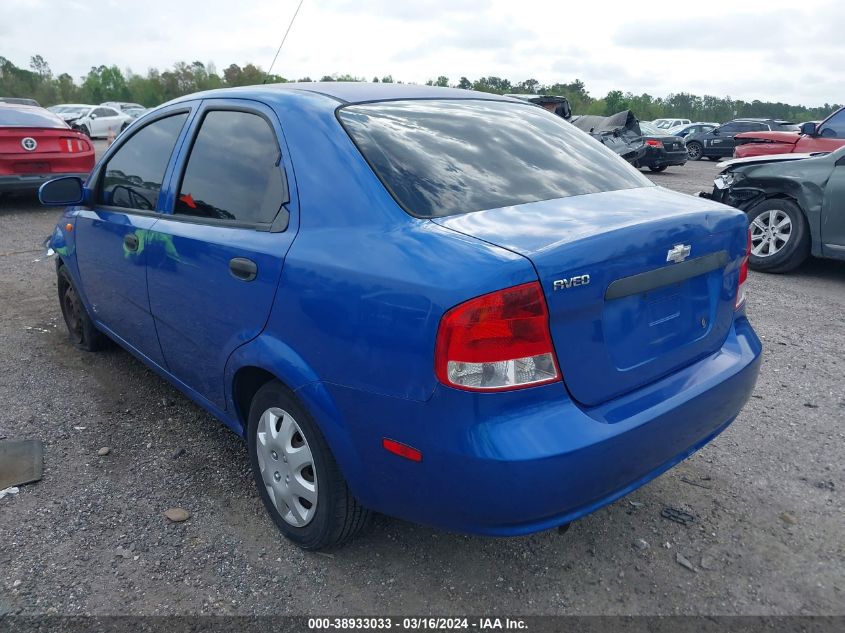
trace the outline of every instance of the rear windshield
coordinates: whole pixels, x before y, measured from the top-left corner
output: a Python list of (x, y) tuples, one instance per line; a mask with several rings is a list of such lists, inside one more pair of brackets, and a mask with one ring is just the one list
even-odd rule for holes
[(0, 126), (15, 127), (52, 128), (66, 128), (68, 127), (59, 117), (45, 109), (29, 107), (0, 106)]
[(375, 172), (402, 207), (412, 215), (430, 218), (591, 193), (652, 186), (650, 181), (599, 142), (552, 113), (531, 104), (476, 100), (417, 100), (384, 102), (346, 106), (338, 110), (339, 119)]

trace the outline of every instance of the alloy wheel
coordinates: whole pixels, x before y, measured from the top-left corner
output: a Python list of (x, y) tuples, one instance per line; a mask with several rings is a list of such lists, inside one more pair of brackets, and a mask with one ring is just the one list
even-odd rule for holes
[(305, 436), (293, 416), (288, 412), (273, 406), (263, 412), (257, 426), (256, 449), (259, 467), (266, 490), (274, 506), (285, 522), (295, 527), (304, 527), (313, 519), (318, 501), (318, 485), (313, 455)]
[(774, 255), (782, 250), (789, 240), (792, 234), (792, 222), (785, 211), (778, 209), (773, 209), (762, 212), (750, 224), (752, 246), (751, 251), (753, 255), (763, 258)]

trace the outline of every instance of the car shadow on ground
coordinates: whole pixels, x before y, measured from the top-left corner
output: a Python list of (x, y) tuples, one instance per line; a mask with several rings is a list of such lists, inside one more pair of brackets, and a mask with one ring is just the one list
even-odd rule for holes
[(797, 269), (787, 274), (794, 277), (801, 278), (824, 280), (831, 280), (845, 283), (845, 261), (817, 258), (811, 257)]

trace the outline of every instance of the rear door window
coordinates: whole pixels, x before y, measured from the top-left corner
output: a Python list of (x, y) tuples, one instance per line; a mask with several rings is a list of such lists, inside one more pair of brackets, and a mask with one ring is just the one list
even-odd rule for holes
[(409, 213), (418, 217), (437, 217), (597, 192), (652, 186), (650, 181), (613, 152), (560, 117), (530, 104), (477, 100), (417, 100), (383, 102), (345, 106), (338, 110), (339, 119), (371, 167), (400, 205)]
[(272, 223), (282, 205), (288, 201), (288, 191), (284, 172), (280, 164), (281, 156), (280, 147), (274, 131), (266, 119), (255, 113), (230, 110), (213, 110), (206, 114), (189, 156), (173, 214), (201, 217), (219, 220), (229, 220), (251, 225)]
[(148, 211), (155, 210), (165, 171), (174, 147), (189, 113), (185, 112), (159, 119), (141, 128), (117, 149), (104, 168), (97, 201), (102, 205)]

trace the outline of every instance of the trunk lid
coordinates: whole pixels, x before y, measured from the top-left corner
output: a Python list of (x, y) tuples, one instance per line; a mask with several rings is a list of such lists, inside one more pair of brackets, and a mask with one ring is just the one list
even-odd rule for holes
[[(78, 153), (90, 150), (90, 145), (76, 132), (68, 128), (60, 128), (50, 129), (42, 128), (2, 127), (0, 131), (0, 153), (8, 156), (15, 155), (21, 158), (32, 157), (47, 153)], [(24, 139), (32, 139), (35, 143), (35, 147), (31, 150), (32, 144), (28, 140), (25, 148)]]
[[(657, 380), (714, 352), (723, 345), (733, 321), (739, 267), (746, 248), (747, 220), (743, 213), (720, 204), (654, 187), (648, 187), (571, 197), (435, 219), (438, 224), (522, 254), (534, 264), (548, 304), (552, 337), (565, 383), (573, 398), (587, 406), (595, 405)], [(678, 252), (677, 262), (666, 259), (671, 252)]]

